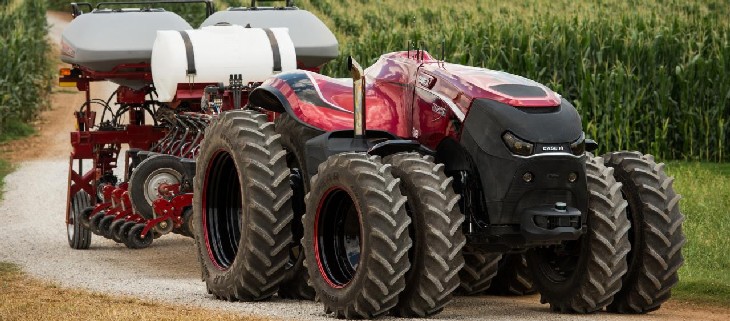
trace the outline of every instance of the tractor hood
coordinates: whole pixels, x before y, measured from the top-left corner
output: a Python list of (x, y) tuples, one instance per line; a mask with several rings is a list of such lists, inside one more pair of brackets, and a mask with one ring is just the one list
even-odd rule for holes
[(534, 81), (515, 75), (504, 72), (474, 67), (464, 66), (455, 64), (425, 61), (423, 68), (424, 72), (442, 80), (447, 81), (459, 91), (473, 99), (484, 98), (497, 101), (515, 107), (553, 107), (561, 104), (561, 96), (544, 86)]

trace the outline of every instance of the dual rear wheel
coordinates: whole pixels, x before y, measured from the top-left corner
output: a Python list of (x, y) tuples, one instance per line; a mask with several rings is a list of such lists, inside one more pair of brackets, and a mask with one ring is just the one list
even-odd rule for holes
[(451, 293), (459, 286), (458, 272), (464, 264), (461, 249), (466, 242), (461, 230), (463, 218), (458, 209), (458, 198), (451, 188), (451, 180), (443, 174), (443, 165), (436, 165), (431, 158), (414, 153), (395, 154), (384, 159), (360, 153), (343, 153), (331, 157), (320, 165), (318, 174), (313, 177), (311, 190), (306, 199), (307, 210), (303, 220), (305, 260), (311, 282), (326, 310), (341, 318), (370, 318), (387, 313), (407, 317), (424, 317), (438, 313), (451, 301)]

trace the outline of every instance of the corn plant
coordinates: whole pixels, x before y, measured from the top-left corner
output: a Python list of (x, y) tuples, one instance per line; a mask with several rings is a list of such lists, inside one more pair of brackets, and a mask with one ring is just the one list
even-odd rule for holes
[(11, 2), (4, 2), (0, 12), (0, 137), (5, 137), (5, 131), (7, 127), (18, 122), (28, 122), (36, 116), (39, 110), (47, 106), (51, 83), (51, 62), (53, 58), (49, 56), (50, 48), (46, 40), (47, 27), (45, 16), (46, 7), (44, 2), (15, 0)]
[(374, 0), (343, 1), (331, 0), (300, 0), (299, 6), (313, 11), (334, 30), (341, 44), (342, 56), (324, 69), (324, 73), (341, 77), (347, 74), (345, 57), (350, 54), (372, 64), (382, 53), (409, 48), (416, 43), (438, 57), (443, 49), (446, 61), (501, 70), (531, 78), (544, 83), (574, 103), (581, 113), (587, 134), (601, 143), (601, 150), (638, 149), (665, 159), (729, 160), (728, 134), (730, 126), (730, 30), (727, 19), (730, 9), (723, 0), (705, 0), (690, 2), (677, 0), (643, 1), (606, 0), (601, 2), (560, 0), (497, 1), (491, 0), (442, 1), (438, 0), (406, 1)]

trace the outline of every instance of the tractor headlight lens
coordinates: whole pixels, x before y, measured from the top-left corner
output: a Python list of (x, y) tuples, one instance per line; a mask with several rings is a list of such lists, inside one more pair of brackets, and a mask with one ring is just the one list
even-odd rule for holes
[(585, 134), (581, 132), (581, 136), (577, 140), (572, 143), (571, 142), (570, 148), (573, 155), (579, 155), (577, 156), (584, 154), (586, 148), (585, 139)]
[(510, 132), (507, 132), (502, 135), (503, 140), (507, 146), (510, 151), (515, 154), (523, 156), (528, 156), (533, 154), (534, 148), (534, 144), (521, 139), (516, 136)]

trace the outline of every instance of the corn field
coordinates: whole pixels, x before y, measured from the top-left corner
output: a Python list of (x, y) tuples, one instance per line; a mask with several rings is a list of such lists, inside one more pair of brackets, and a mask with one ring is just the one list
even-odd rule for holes
[(47, 29), (45, 15), (46, 6), (43, 1), (0, 0), (0, 137), (4, 133), (6, 128), (18, 122), (27, 122), (33, 119), (41, 108), (47, 106), (52, 77), (50, 65), (54, 58), (49, 56), (50, 48), (46, 40)]
[(544, 0), (509, 1), (489, 0), (444, 1), (438, 0), (402, 1), (390, 0), (299, 0), (296, 4), (312, 11), (334, 29), (340, 42), (342, 57), (323, 70), (326, 75), (347, 76), (345, 56), (350, 55), (371, 64), (383, 53), (415, 46), (429, 50), (433, 56), (440, 58), (443, 50), (445, 61), (502, 70), (533, 79), (545, 84), (574, 103), (581, 113), (586, 134), (601, 144), (600, 152), (623, 149), (635, 149), (654, 154), (662, 159), (684, 159), (718, 161), (730, 161), (730, 18), (730, 7), (725, 0), (606, 0), (600, 1)]

